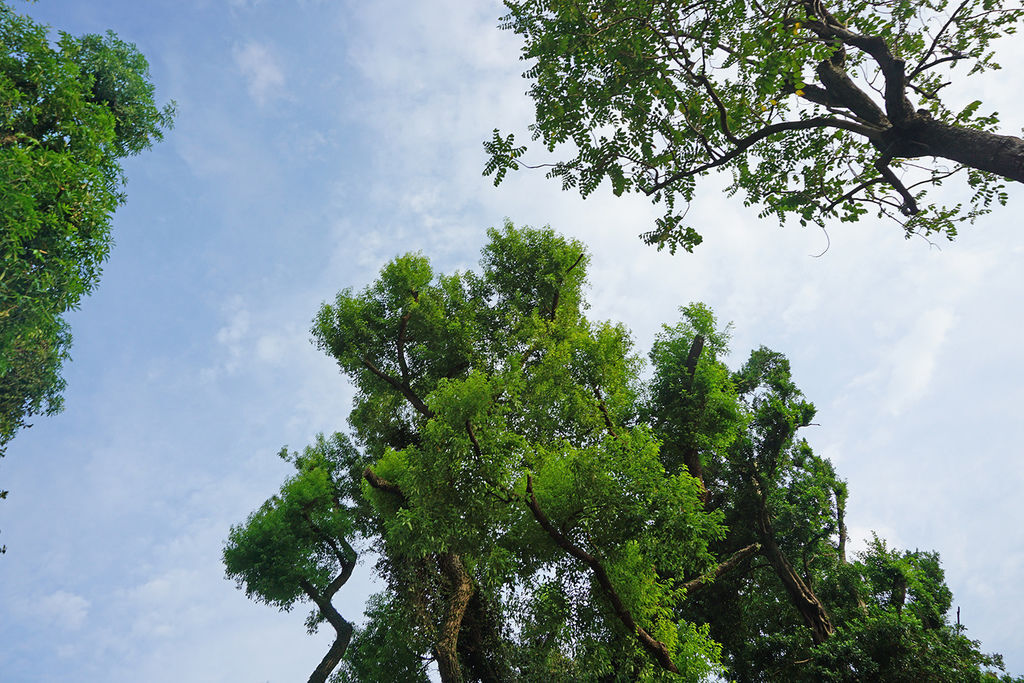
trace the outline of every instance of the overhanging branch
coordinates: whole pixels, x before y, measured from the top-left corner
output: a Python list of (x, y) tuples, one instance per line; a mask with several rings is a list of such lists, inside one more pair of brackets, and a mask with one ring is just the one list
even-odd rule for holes
[(829, 128), (835, 128), (850, 131), (874, 140), (880, 137), (884, 129), (832, 117), (815, 117), (798, 121), (790, 121), (769, 125), (754, 133), (738, 140), (735, 147), (713, 161), (671, 174), (661, 181), (641, 190), (649, 196), (684, 178), (696, 175), (715, 167), (721, 166), (738, 157), (759, 142), (773, 135), (790, 131)]

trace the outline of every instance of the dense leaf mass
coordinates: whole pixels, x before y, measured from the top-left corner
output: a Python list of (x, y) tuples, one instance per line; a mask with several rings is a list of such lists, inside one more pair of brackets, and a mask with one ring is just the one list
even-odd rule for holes
[[(339, 658), (335, 681), (426, 681), (428, 661), (435, 663), (443, 681), (709, 681), (991, 680), (1001, 668), (999, 657), (984, 655), (949, 618), (951, 596), (935, 553), (897, 551), (878, 539), (856, 558), (847, 559), (845, 515), (847, 489), (830, 464), (797, 435), (816, 412), (795, 384), (785, 356), (761, 347), (735, 372), (724, 365), (730, 334), (704, 305), (692, 304), (656, 337), (647, 369), (623, 326), (586, 318), (586, 249), (550, 231), (508, 226), (491, 232), (479, 271), (439, 275), (419, 253), (395, 258), (365, 290), (345, 290), (319, 311), (312, 334), (353, 381), (357, 390), (350, 423), (354, 437), (321, 438), (294, 460), (299, 472), (244, 524), (233, 529), (224, 555), (229, 572), (252, 597), (288, 609), (300, 598), (315, 603), (311, 626), (327, 618), (339, 632), (335, 645), (310, 680), (322, 681)], [(328, 598), (347, 580), (357, 545), (373, 551), (386, 589), (370, 601), (364, 626), (354, 629), (335, 612)]]
[(47, 28), (13, 12), (6, 4), (0, 3), (0, 266), (0, 453), (29, 416), (59, 411), (62, 391), (61, 364), (67, 359), (71, 337), (62, 314), (77, 307), (83, 297), (94, 289), (111, 245), (111, 216), (124, 199), (120, 159), (147, 149), (172, 122), (173, 107), (157, 108), (146, 60), (135, 47), (111, 33), (76, 38), (62, 32), (52, 44)]
[[(803, 224), (856, 220), (871, 211), (894, 218), (909, 233), (955, 235), (958, 225), (989, 211), (993, 202), (1006, 202), (1003, 180), (1024, 181), (1024, 139), (995, 133), (998, 118), (977, 100), (965, 105), (946, 102), (944, 88), (952, 82), (998, 66), (991, 44), (997, 37), (1015, 32), (1023, 9), (1000, 0), (896, 0), (785, 0), (780, 2), (640, 0), (506, 0), (509, 11), (501, 26), (522, 36), (536, 114), (532, 132), (550, 152), (562, 150), (554, 163), (527, 162), (527, 147), (498, 132), (485, 145), (490, 159), (484, 171), (500, 182), (508, 171), (525, 166), (549, 166), (549, 176), (587, 196), (607, 179), (614, 193), (640, 192), (665, 205), (666, 213), (644, 238), (653, 244), (691, 250), (702, 238), (684, 219), (684, 206), (694, 198), (697, 178), (717, 169), (730, 171), (730, 191), (781, 221), (791, 214)], [(927, 190), (954, 175), (964, 175), (974, 195), (966, 205), (931, 200)]]

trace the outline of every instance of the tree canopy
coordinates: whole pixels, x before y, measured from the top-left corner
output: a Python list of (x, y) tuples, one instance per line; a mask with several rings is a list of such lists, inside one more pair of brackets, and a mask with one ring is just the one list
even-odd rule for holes
[(157, 107), (146, 60), (133, 45), (112, 34), (74, 37), (62, 32), (53, 44), (47, 28), (0, 3), (0, 292), (0, 452), (32, 415), (53, 413), (61, 409), (62, 363), (68, 358), (71, 336), (62, 314), (78, 307), (82, 298), (97, 286), (103, 263), (110, 251), (112, 213), (124, 201), (121, 159), (141, 152), (162, 138), (163, 132), (172, 124), (173, 106)]
[[(397, 257), (364, 290), (344, 290), (318, 313), (312, 332), (318, 345), (336, 359), (357, 390), (349, 422), (354, 437), (321, 437), (301, 455), (289, 455), (298, 471), (273, 498), (232, 531), (224, 553), (227, 570), (253, 598), (287, 609), (303, 598), (314, 605), (309, 625), (328, 620), (339, 636), (310, 681), (322, 681), (346, 644), (334, 681), (426, 681), (426, 662), (434, 661), (444, 681), (708, 681), (719, 675), (735, 681), (992, 680), (1002, 667), (998, 657), (984, 654), (949, 617), (952, 597), (935, 553), (894, 550), (878, 538), (853, 559), (847, 557), (846, 484), (799, 434), (816, 412), (794, 382), (785, 356), (761, 347), (735, 372), (724, 364), (730, 334), (701, 303), (685, 306), (677, 323), (662, 328), (645, 364), (624, 326), (586, 318), (586, 248), (549, 230), (518, 229), (510, 225), (490, 231), (479, 271), (439, 275), (419, 253)], [(387, 588), (370, 600), (364, 625), (353, 630), (329, 602), (350, 574), (356, 547), (369, 551)]]
[[(607, 179), (614, 193), (640, 192), (665, 206), (665, 214), (643, 238), (656, 245), (691, 250), (703, 238), (685, 219), (685, 207), (694, 197), (697, 178), (717, 169), (731, 173), (730, 192), (759, 207), (761, 216), (796, 217), (802, 224), (857, 220), (869, 212), (893, 218), (910, 234), (955, 236), (958, 227), (1006, 201), (1005, 180), (1024, 182), (1024, 139), (997, 133), (999, 118), (977, 99), (947, 101), (947, 85), (998, 67), (993, 42), (1016, 30), (1024, 10), (1001, 0), (895, 0), (812, 0), (779, 2), (636, 0), (505, 0), (509, 11), (501, 26), (524, 38), (523, 55), (536, 112), (531, 134), (559, 158), (546, 164), (499, 130), (485, 146), (490, 158), (484, 171), (500, 182), (509, 169), (549, 166), (548, 175), (587, 196)], [(935, 188), (952, 176), (964, 176), (971, 191), (969, 202), (951, 204)]]

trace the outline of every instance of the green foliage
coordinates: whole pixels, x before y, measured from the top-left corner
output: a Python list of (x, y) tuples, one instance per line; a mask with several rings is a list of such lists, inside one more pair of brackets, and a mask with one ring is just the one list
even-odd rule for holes
[[(715, 169), (728, 169), (732, 178), (730, 192), (740, 192), (746, 205), (760, 205), (761, 215), (824, 224), (829, 220), (854, 221), (870, 211), (893, 218), (909, 233), (956, 235), (957, 225), (987, 212), (993, 201), (1006, 202), (1000, 176), (1021, 181), (1022, 141), (993, 134), (998, 118), (976, 102), (956, 112), (945, 104), (941, 90), (949, 81), (998, 67), (991, 46), (996, 38), (1014, 32), (1023, 12), (998, 0), (880, 2), (873, 0), (751, 3), (737, 0), (677, 3), (666, 0), (505, 0), (509, 11), (501, 26), (522, 36), (535, 118), (531, 134), (550, 152), (560, 150), (547, 175), (586, 197), (606, 180), (615, 195), (640, 191), (667, 210), (645, 239), (652, 244), (691, 250), (702, 238), (682, 217), (696, 190), (696, 179)], [(527, 147), (496, 130), (485, 146), (489, 159), (484, 171), (500, 183), (507, 171), (527, 167)], [(937, 185), (964, 167), (975, 195), (968, 207), (926, 203), (924, 188)], [(923, 164), (916, 157), (948, 158), (953, 164)], [(967, 146), (985, 150), (974, 156), (964, 153)], [(1006, 162), (993, 161), (1005, 145)]]
[(112, 35), (75, 38), (63, 32), (53, 46), (46, 28), (0, 4), (0, 215), (0, 452), (31, 415), (59, 412), (64, 384), (60, 372), (70, 346), (70, 335), (62, 316), (95, 287), (111, 245), (110, 224), (113, 211), (123, 202), (123, 177), (118, 159), (146, 150), (172, 124), (173, 106), (159, 109), (154, 103), (147, 62), (134, 46)]
[[(339, 545), (348, 545), (355, 535), (354, 510), (344, 503), (348, 472), (348, 467), (358, 456), (345, 435), (336, 434), (328, 439), (321, 435), (300, 454), (282, 450), (280, 455), (294, 464), (297, 472), (283, 484), (279, 493), (268, 500), (242, 524), (232, 527), (223, 555), (227, 576), (235, 580), (249, 598), (288, 610), (298, 601), (308, 599), (301, 583), (307, 582), (322, 593), (342, 569), (339, 556)], [(343, 548), (341, 554), (355, 560), (354, 551)]]
[(419, 655), (419, 650), (429, 646), (417, 642), (417, 635), (398, 609), (381, 594), (370, 597), (365, 613), (368, 620), (367, 627), (357, 629), (341, 666), (331, 679), (332, 683), (356, 683), (374, 681), (400, 681), (404, 683), (427, 683), (426, 662)]
[(492, 681), (781, 680), (979, 680), (1002, 667), (998, 657), (985, 655), (947, 619), (952, 600), (935, 553), (893, 551), (878, 540), (854, 563), (845, 559), (846, 484), (798, 433), (815, 415), (782, 354), (760, 347), (737, 372), (724, 365), (730, 334), (701, 303), (682, 308), (680, 322), (663, 328), (650, 352), (651, 372), (646, 373), (623, 326), (585, 318), (586, 253), (581, 244), (546, 230), (518, 229), (491, 230), (479, 271), (441, 275), (420, 255), (400, 256), (385, 266), (374, 283), (357, 293), (347, 289), (321, 308), (313, 326), (314, 340), (337, 360), (357, 389), (350, 420), (354, 443), (335, 437), (294, 458), (300, 473), (232, 535), (225, 556), (230, 571), (253, 597), (286, 608), (301, 595), (294, 585), (304, 578), (323, 586), (336, 570), (330, 553), (297, 510), (308, 510), (341, 540), (361, 536), (375, 552), (386, 589), (373, 599), (335, 680), (424, 680), (424, 662), (436, 661), (444, 681)]

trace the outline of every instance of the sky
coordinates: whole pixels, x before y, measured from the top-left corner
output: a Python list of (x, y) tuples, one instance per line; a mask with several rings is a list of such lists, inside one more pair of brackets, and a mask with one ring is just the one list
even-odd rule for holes
[[(333, 362), (310, 344), (310, 323), (319, 305), (343, 288), (368, 285), (382, 265), (401, 252), (423, 251), (441, 272), (474, 267), (490, 225), (549, 225), (590, 245), (591, 318), (623, 321), (641, 348), (690, 301), (703, 301), (734, 326), (732, 367), (762, 344), (787, 354), (799, 386), (820, 411), (804, 435), (849, 481), (848, 525), (860, 548), (874, 530), (896, 547), (939, 551), (962, 621), (987, 652), (1002, 652), (1011, 673), (1024, 675), (1024, 590), (1024, 538), (1018, 493), (1024, 486), (1024, 389), (1018, 360), (1024, 341), (1024, 236), (1020, 231), (1024, 192), (1011, 187), (1010, 205), (964, 228), (955, 242), (906, 239), (897, 225), (871, 218), (823, 231), (761, 220), (714, 177), (702, 182), (688, 216), (706, 239), (693, 254), (659, 252), (638, 239), (660, 213), (642, 197), (615, 197), (604, 187), (585, 201), (536, 172), (517, 172), (496, 189), (483, 174), (483, 144), (495, 127), (524, 134), (532, 113), (516, 36), (497, 30), (500, 3), (452, 0), (356, 2), (245, 0), (13, 0), (15, 9), (75, 35), (113, 30), (148, 56), (159, 101), (177, 101), (177, 124), (160, 145), (126, 163), (128, 202), (114, 217), (115, 245), (98, 290), (69, 318), (74, 338), (64, 413), (40, 419), (15, 438), (0, 466), (0, 484), (11, 491), (0, 512), (0, 679), (6, 682), (251, 682), (305, 680), (332, 641), (330, 630), (307, 636), (302, 608), (287, 614), (249, 601), (224, 574), (220, 557), (227, 531), (278, 489), (291, 467), (275, 456), (283, 445), (299, 450), (318, 433), (344, 430), (353, 392)], [(966, 102), (976, 96), (1003, 115), (1002, 131), (1017, 134), (1024, 124), (1018, 89), (1024, 46), (1017, 38), (999, 45), (1006, 70), (948, 90)], [(356, 621), (375, 584), (369, 559), (334, 600), (342, 614)]]

